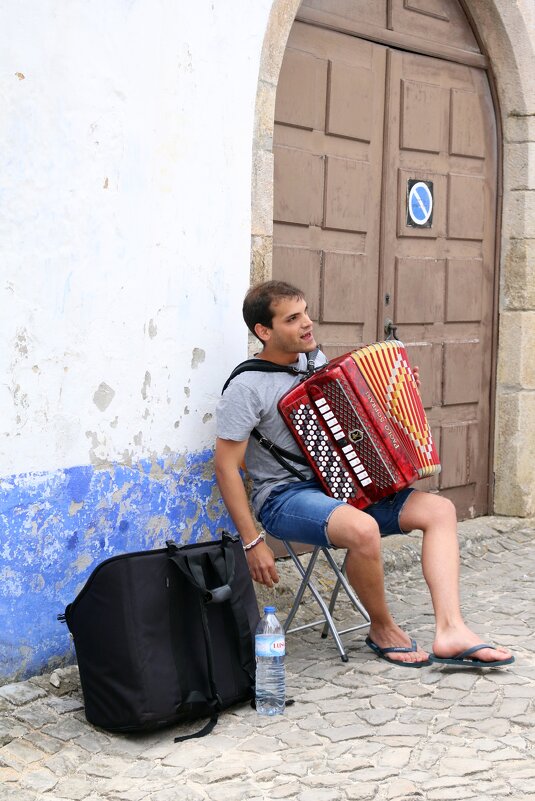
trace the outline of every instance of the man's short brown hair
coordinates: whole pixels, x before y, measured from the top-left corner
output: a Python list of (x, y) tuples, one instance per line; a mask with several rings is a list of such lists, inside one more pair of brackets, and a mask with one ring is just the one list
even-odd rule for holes
[(300, 300), (304, 298), (303, 291), (286, 282), (271, 280), (254, 286), (249, 289), (244, 299), (242, 312), (245, 323), (251, 332), (256, 336), (255, 327), (258, 323), (271, 329), (274, 313), (273, 304), (284, 298)]

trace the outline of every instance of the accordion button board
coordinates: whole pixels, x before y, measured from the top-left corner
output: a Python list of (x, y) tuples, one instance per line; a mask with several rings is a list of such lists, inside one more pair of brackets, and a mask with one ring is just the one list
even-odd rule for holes
[[(429, 475), (441, 469), (418, 393), (402, 344), (395, 341), (382, 343), (338, 358), (291, 390), (279, 403), (279, 410), (318, 479), (328, 494), (358, 508), (363, 508), (409, 485), (423, 475)], [(385, 374), (384, 398), (379, 389), (378, 370), (372, 359), (363, 367), (363, 351), (371, 351), (375, 357), (374, 347), (386, 352), (386, 365), (381, 368)], [(363, 377), (367, 370), (373, 370), (373, 379)]]

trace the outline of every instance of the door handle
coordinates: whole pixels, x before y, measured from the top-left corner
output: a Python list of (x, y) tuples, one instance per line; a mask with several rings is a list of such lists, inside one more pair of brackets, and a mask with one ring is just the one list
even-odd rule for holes
[(384, 330), (385, 336), (387, 341), (397, 339), (397, 325), (390, 319), (386, 319), (384, 325)]

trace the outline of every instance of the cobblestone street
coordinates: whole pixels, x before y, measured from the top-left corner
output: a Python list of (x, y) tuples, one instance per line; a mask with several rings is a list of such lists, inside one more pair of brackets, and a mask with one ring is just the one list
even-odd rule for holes
[[(283, 717), (264, 720), (247, 705), (225, 712), (214, 732), (206, 738), (175, 745), (172, 737), (189, 729), (173, 728), (141, 736), (113, 736), (86, 723), (76, 667), (0, 688), (0, 780), (2, 801), (36, 801), (123, 799), (127, 801), (228, 801), (287, 798), (301, 801), (455, 799), (535, 799), (535, 608), (533, 522), (503, 518), (486, 518), (461, 524), (463, 606), (467, 620), (485, 640), (512, 647), (517, 663), (503, 670), (460, 670), (434, 666), (413, 671), (379, 661), (364, 644), (364, 631), (345, 636), (350, 661), (342, 663), (331, 640), (321, 640), (317, 632), (296, 633), (287, 638), (287, 694), (296, 700)], [(385, 544), (388, 595), (399, 623), (427, 649), (433, 641), (433, 619), (429, 598), (417, 559), (418, 537)], [(275, 599), (284, 615), (285, 592)]]

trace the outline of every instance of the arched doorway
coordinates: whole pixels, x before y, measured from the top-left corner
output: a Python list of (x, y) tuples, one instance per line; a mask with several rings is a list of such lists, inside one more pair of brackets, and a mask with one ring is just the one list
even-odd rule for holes
[(408, 344), (412, 362), (421, 366), (424, 401), (440, 448), (443, 472), (424, 487), (437, 489), (453, 499), (462, 518), (488, 512), (492, 448), (491, 416), (494, 354), (496, 202), (498, 150), (495, 113), (486, 71), (487, 65), (458, 0), (303, 0), (290, 33), (277, 86), (274, 141), (273, 276), (293, 281), (305, 289), (323, 348), (329, 356), (344, 352), (358, 344), (383, 338), (386, 321), (396, 323), (398, 337)]

